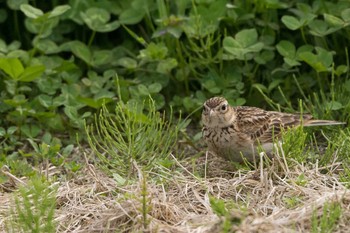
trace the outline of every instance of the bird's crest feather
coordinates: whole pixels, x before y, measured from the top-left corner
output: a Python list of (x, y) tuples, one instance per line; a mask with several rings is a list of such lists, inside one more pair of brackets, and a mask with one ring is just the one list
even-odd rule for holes
[(221, 103), (226, 101), (226, 99), (222, 97), (215, 97), (208, 99), (205, 103), (206, 106), (212, 109), (220, 105)]

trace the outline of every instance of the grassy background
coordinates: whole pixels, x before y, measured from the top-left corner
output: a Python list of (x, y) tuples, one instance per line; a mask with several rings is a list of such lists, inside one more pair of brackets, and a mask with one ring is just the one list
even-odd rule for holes
[[(91, 179), (96, 176), (95, 167), (105, 171), (113, 181), (100, 184), (112, 199), (117, 196), (119, 205), (126, 198), (141, 204), (135, 211), (141, 222), (124, 222), (127, 229), (157, 229), (162, 223), (172, 227), (182, 221), (191, 221), (185, 213), (199, 213), (224, 219), (217, 229), (229, 231), (253, 217), (270, 219), (273, 214), (261, 205), (255, 213), (248, 197), (253, 190), (244, 188), (246, 197), (238, 201), (239, 189), (226, 190), (233, 195), (222, 195), (208, 188), (199, 192), (205, 196), (187, 200), (203, 203), (195, 208), (181, 208), (179, 203), (171, 201), (182, 188), (172, 190), (171, 174), (180, 171), (190, 176), (176, 175), (182, 183), (211, 187), (208, 173), (221, 169), (202, 160), (204, 148), (198, 140), (200, 111), (196, 111), (207, 98), (217, 95), (225, 96), (232, 105), (248, 105), (290, 112), (309, 112), (317, 118), (332, 119), (348, 122), (350, 109), (349, 58), (348, 54), (350, 14), (350, 1), (292, 1), (272, 0), (250, 1), (206, 0), (142, 0), (122, 1), (94, 0), (46, 1), (9, 0), (0, 2), (0, 133), (0, 191), (14, 193), (17, 198), (2, 215), (12, 212), (7, 229), (28, 231), (33, 226), (46, 232), (58, 229), (53, 218), (54, 210), (64, 211), (58, 207), (39, 204), (52, 202), (53, 198), (65, 192), (61, 186), (90, 171)], [(319, 177), (328, 177), (341, 192), (349, 188), (349, 129), (327, 128), (321, 133), (299, 131), (285, 134), (285, 143), (279, 154), (283, 161), (265, 163), (265, 167), (240, 167), (249, 174), (259, 170), (261, 190), (277, 179), (280, 183), (269, 188), (285, 187), (317, 189), (315, 182)], [(334, 222), (331, 229), (341, 229), (341, 224), (349, 215), (346, 199), (325, 199), (299, 223), (287, 223), (281, 227), (328, 232), (323, 222)], [(164, 186), (160, 190), (171, 197), (164, 205), (174, 207), (173, 214), (182, 211), (179, 218), (161, 218), (148, 207), (153, 205), (147, 190), (151, 187), (159, 190), (159, 183)], [(315, 201), (304, 191), (300, 198), (291, 193), (279, 208), (295, 210), (304, 204), (312, 206), (307, 200)], [(227, 177), (227, 171), (210, 176), (221, 177), (227, 182), (249, 186), (239, 182), (241, 174), (231, 171)], [(124, 193), (134, 185), (139, 185), (139, 194)], [(315, 171), (318, 175), (314, 180), (308, 171)], [(114, 186), (127, 186), (122, 193)], [(242, 215), (231, 216), (238, 209), (242, 210)], [(335, 214), (323, 218), (322, 211)], [(25, 213), (33, 213), (27, 223)], [(56, 204), (69, 203), (56, 198)], [(93, 189), (95, 199), (99, 189)], [(270, 196), (283, 194), (271, 192)], [(42, 210), (38, 215), (35, 209)], [(20, 189), (16, 186), (26, 184)]]

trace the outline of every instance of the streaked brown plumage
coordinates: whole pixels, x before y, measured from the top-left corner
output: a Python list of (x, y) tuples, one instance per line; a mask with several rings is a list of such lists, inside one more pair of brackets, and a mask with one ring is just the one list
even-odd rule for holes
[(289, 127), (304, 126), (337, 125), (345, 124), (341, 122), (326, 120), (313, 120), (311, 115), (304, 115), (278, 112), (274, 111), (267, 111), (259, 108), (243, 106), (234, 107), (230, 106), (225, 98), (219, 97), (213, 97), (205, 102), (203, 106), (202, 120), (203, 124), (203, 137), (207, 144), (209, 150), (226, 159), (239, 162), (243, 161), (242, 154), (248, 161), (252, 161), (256, 155), (256, 149), (258, 145), (262, 146), (266, 153), (272, 152), (275, 139), (279, 137), (282, 130)]

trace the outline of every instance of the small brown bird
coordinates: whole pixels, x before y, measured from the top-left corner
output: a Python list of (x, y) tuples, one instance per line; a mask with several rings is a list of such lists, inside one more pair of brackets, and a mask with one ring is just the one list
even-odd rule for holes
[(338, 125), (346, 124), (341, 122), (326, 120), (313, 120), (311, 115), (304, 115), (278, 112), (274, 111), (268, 111), (254, 107), (240, 106), (234, 107), (230, 106), (225, 98), (219, 97), (214, 97), (209, 99), (204, 103), (202, 115), (203, 129), (203, 137), (207, 144), (209, 151), (213, 152), (217, 155), (229, 160), (239, 162), (243, 161), (242, 155), (249, 161), (253, 161), (256, 155), (256, 148), (260, 145), (268, 155), (272, 152), (275, 139), (280, 137), (282, 129), (300, 126), (300, 125), (307, 126)]

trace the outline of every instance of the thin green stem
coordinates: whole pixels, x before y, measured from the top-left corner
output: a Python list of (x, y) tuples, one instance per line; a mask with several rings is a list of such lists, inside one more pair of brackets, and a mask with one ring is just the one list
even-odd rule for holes
[(321, 93), (324, 93), (324, 87), (323, 87), (321, 79), (320, 74), (319, 72), (316, 72), (316, 76), (317, 78), (318, 84), (320, 88)]
[(290, 100), (289, 102), (285, 95), (280, 86), (278, 86), (278, 89), (283, 99), (291, 110), (293, 109), (292, 104), (291, 106)]
[(331, 89), (330, 92), (331, 90), (331, 94), (332, 102), (336, 101), (335, 100), (335, 92), (334, 88), (335, 90), (334, 75), (335, 71), (334, 70), (334, 62), (332, 65), (331, 83), (331, 86), (330, 84)]
[(21, 41), (21, 34), (19, 29), (18, 16), (17, 11), (14, 11), (14, 25), (16, 34), (19, 41)]
[(293, 73), (293, 78), (296, 84), (299, 91), (303, 97), (304, 100), (307, 101), (308, 101), (308, 99), (305, 94), (298, 81), (295, 75)]
[(300, 29), (303, 40), (305, 44), (308, 44), (305, 34), (304, 29), (304, 27), (301, 27)]
[(350, 78), (349, 77), (349, 68), (350, 70), (349, 59), (348, 49), (349, 48), (345, 47), (346, 61), (347, 68), (346, 79)]
[(88, 43), (88, 47), (90, 48), (92, 44), (96, 34), (96, 31), (93, 31), (91, 35)]
[(185, 90), (186, 95), (189, 95), (190, 91), (189, 88), (189, 84), (188, 75), (186, 75), (185, 70), (185, 60), (183, 56), (180, 43), (178, 39), (176, 39), (176, 51), (180, 61), (181, 68), (182, 74), (184, 78)]

